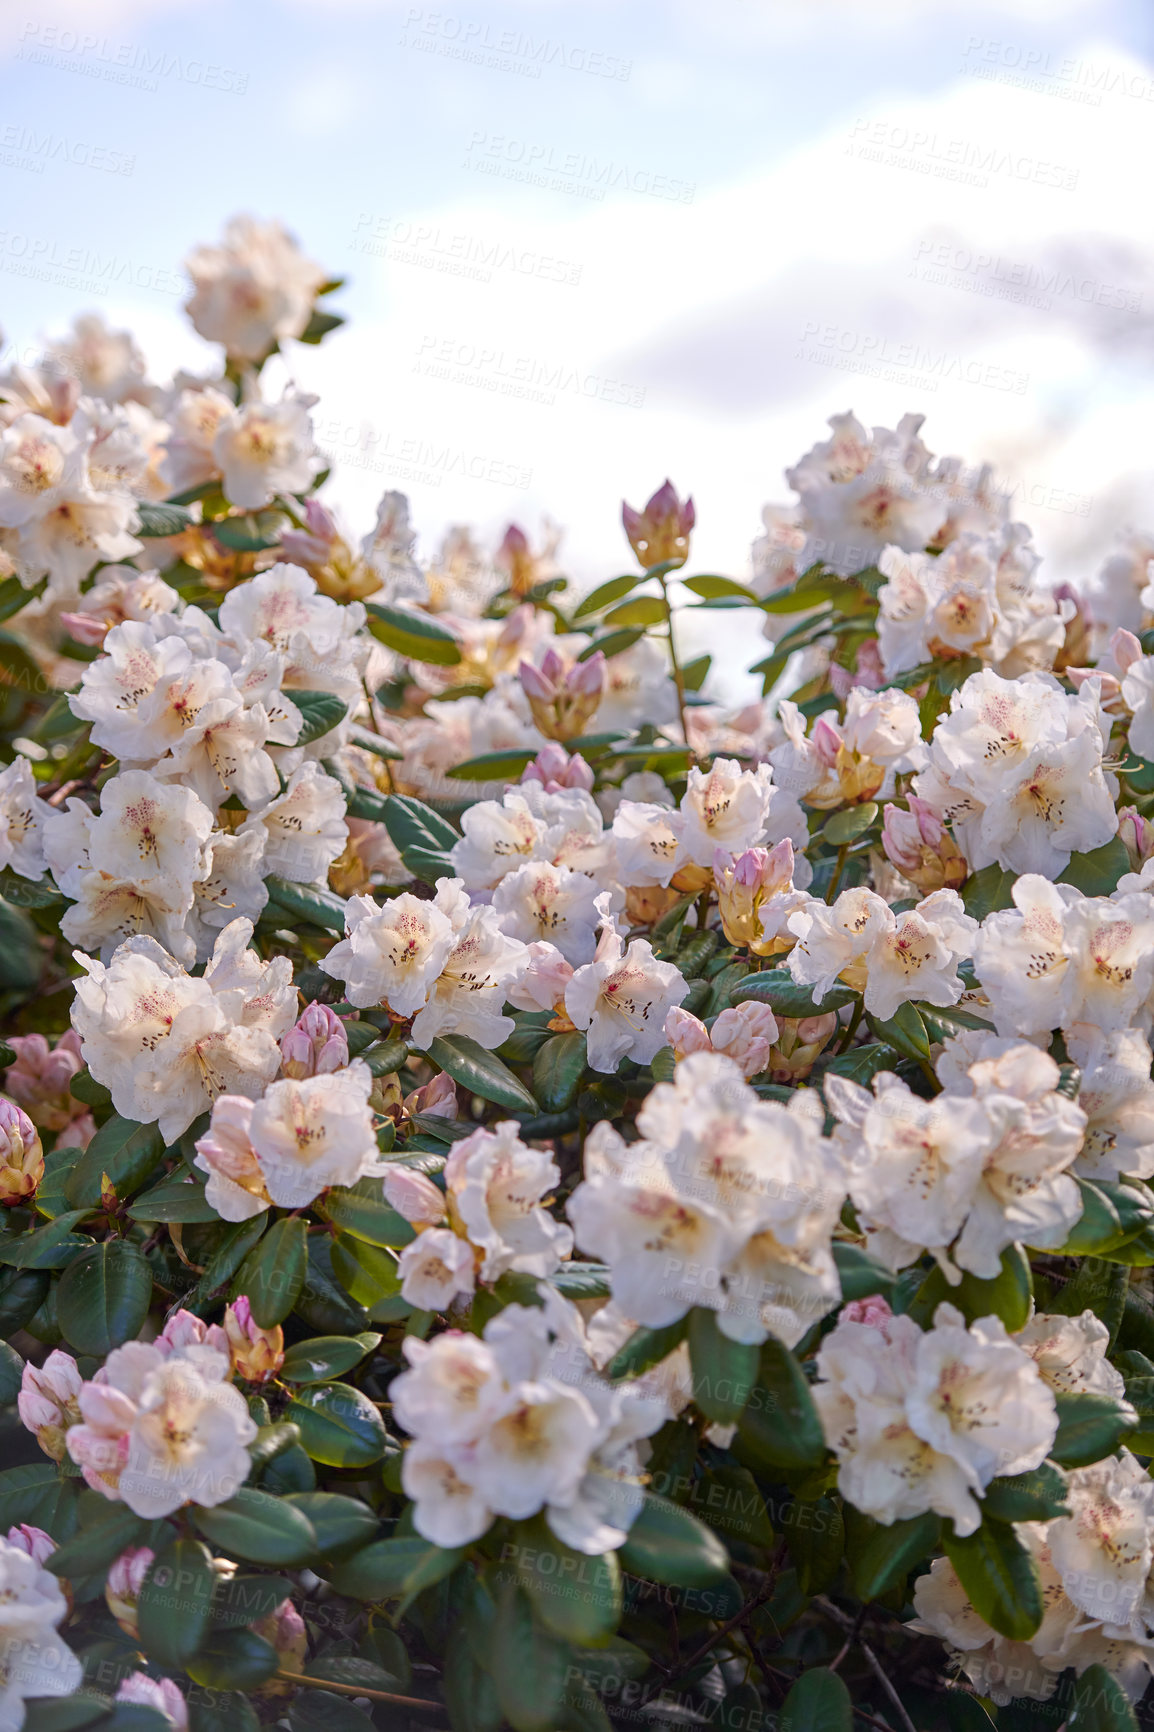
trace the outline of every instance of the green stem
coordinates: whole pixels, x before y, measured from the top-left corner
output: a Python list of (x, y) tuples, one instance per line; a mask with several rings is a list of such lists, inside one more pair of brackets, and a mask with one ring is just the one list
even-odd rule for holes
[(659, 576), (658, 581), (661, 589), (665, 612), (670, 656), (677, 697), (679, 717), (685, 744), (690, 750), (686, 714), (685, 690), (684, 677), (677, 653), (673, 621), (673, 613), (665, 577)]
[(864, 1011), (864, 1001), (860, 996), (856, 1003), (842, 1040), (837, 1049), (837, 1055), (839, 1056), (848, 1050), (857, 1031)]
[(825, 898), (827, 905), (831, 905), (835, 899), (840, 881), (849, 851), (850, 845), (847, 841), (838, 850), (834, 869)]

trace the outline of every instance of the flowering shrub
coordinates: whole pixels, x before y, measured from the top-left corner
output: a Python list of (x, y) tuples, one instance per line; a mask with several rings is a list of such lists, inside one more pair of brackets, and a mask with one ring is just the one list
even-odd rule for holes
[[(0, 382), (0, 1003), (0, 1327), (6, 1458), (0, 1484), (0, 1728), (229, 1731), (449, 1725), (457, 1732), (591, 1732), (634, 1723), (909, 1729), (1131, 1726), (1154, 1667), (1154, 827), (1154, 540), (1129, 534), (1082, 597), (1042, 586), (1029, 536), (983, 470), (929, 454), (916, 417), (870, 433), (848, 414), (788, 474), (799, 503), (766, 508), (748, 582), (689, 571), (695, 509), (667, 483), (623, 521), (636, 566), (582, 596), (516, 525), (490, 555), (460, 527), (422, 564), (404, 497), (390, 492), (359, 541), (317, 497), (328, 470), (302, 393), (262, 394), (268, 356), (331, 330), (330, 281), (277, 225), (241, 220), (190, 258), (192, 322), (224, 351), (216, 376), (153, 384), (132, 338), (93, 319)], [(764, 628), (763, 698), (733, 712), (713, 696), (709, 657), (684, 658), (685, 609), (741, 609)]]

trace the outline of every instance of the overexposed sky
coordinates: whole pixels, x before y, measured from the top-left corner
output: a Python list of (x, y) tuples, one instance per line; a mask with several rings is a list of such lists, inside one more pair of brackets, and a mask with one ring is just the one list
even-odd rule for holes
[(698, 500), (697, 568), (744, 573), (763, 502), (788, 498), (781, 470), (822, 435), (826, 415), (851, 407), (869, 424), (923, 411), (929, 448), (996, 462), (1057, 578), (1094, 567), (1123, 523), (1154, 525), (1154, 453), (1147, 431), (1154, 405), (1154, 242), (1143, 189), (1154, 133), (1154, 30), (1133, 0), (1026, 0), (986, 8), (940, 0), (599, 0), (433, 6), (378, 0), (0, 0), (0, 331), (23, 354), (87, 306), (136, 329), (156, 375), (209, 360), (180, 313), (182, 255), (239, 208), (284, 219), (315, 258), (350, 281), (332, 303), (351, 323), (319, 350), (293, 347), (286, 372), (319, 396), (318, 431), (337, 468), (326, 490), (361, 534), (386, 486), (408, 491), (425, 552), (451, 521), (468, 520), (493, 539), (514, 519), (533, 533), (546, 512), (566, 526), (567, 566), (583, 586), (624, 567), (619, 498), (639, 504), (667, 474)]

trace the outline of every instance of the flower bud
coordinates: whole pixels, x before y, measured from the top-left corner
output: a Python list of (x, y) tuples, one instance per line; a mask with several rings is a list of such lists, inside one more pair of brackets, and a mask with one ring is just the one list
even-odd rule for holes
[(775, 942), (765, 937), (761, 915), (762, 906), (772, 897), (793, 891), (794, 850), (791, 842), (787, 837), (772, 849), (752, 848), (735, 857), (719, 849), (714, 855), (713, 880), (717, 890), (720, 915), (725, 936), (731, 944), (751, 949), (756, 955), (769, 955), (775, 952)]
[(939, 814), (926, 802), (911, 793), (908, 797), (909, 811), (905, 812), (890, 803), (886, 805), (881, 839), (883, 850), (893, 866), (925, 895), (940, 888), (960, 889), (968, 874), (966, 862)]
[(622, 520), (627, 537), (640, 565), (647, 570), (658, 564), (673, 562), (682, 566), (688, 556), (690, 535), (695, 524), (695, 508), (691, 497), (682, 502), (669, 479), (652, 495), (641, 514), (624, 502), (622, 509)]
[(226, 1308), (223, 1326), (229, 1349), (233, 1371), (248, 1381), (265, 1381), (279, 1370), (284, 1361), (284, 1341), (282, 1328), (263, 1329), (253, 1320), (249, 1299), (243, 1295)]
[(404, 1110), (403, 1095), (401, 1085), (395, 1073), (390, 1073), (384, 1076), (374, 1078), (369, 1103), (373, 1111), (380, 1115), (392, 1118), (397, 1124), (402, 1120)]
[(712, 1049), (734, 1060), (748, 1079), (767, 1069), (771, 1059), (771, 1049), (778, 1036), (778, 1023), (769, 1006), (748, 1001), (738, 1006), (722, 1011), (714, 1023), (711, 1031)]
[(555, 793), (567, 788), (578, 788), (591, 791), (594, 784), (594, 772), (579, 753), (571, 755), (558, 742), (550, 740), (526, 767), (521, 776), (522, 783), (534, 781), (542, 784), (546, 792)]
[(19, 1524), (11, 1527), (6, 1536), (9, 1544), (27, 1555), (42, 1568), (46, 1566), (48, 1560), (56, 1550), (56, 1543), (48, 1533), (38, 1527), (28, 1524)]
[(129, 1547), (116, 1558), (108, 1573), (105, 1586), (105, 1599), (111, 1613), (124, 1632), (134, 1639), (138, 1636), (137, 1604), (146, 1576), (156, 1554), (149, 1547)]
[(29, 1115), (13, 1101), (0, 1096), (0, 1205), (13, 1206), (33, 1196), (46, 1169), (39, 1134)]
[(888, 1302), (878, 1294), (861, 1300), (849, 1302), (843, 1307), (839, 1321), (860, 1323), (870, 1327), (884, 1329), (894, 1315)]
[[(306, 1663), (308, 1650), (307, 1631), (303, 1619), (291, 1600), (286, 1598), (272, 1613), (254, 1622), (251, 1629), (276, 1650), (279, 1670), (301, 1674)], [(274, 1676), (255, 1693), (263, 1697), (291, 1694), (295, 1686)]]
[(69, 1092), (71, 1080), (83, 1068), (79, 1035), (71, 1028), (51, 1050), (43, 1034), (9, 1036), (8, 1043), (18, 1054), (16, 1061), (7, 1069), (6, 1086), (11, 1097), (40, 1129), (59, 1132), (78, 1114), (78, 1104)]
[(403, 1110), (410, 1117), (418, 1114), (454, 1119), (458, 1117), (458, 1105), (456, 1085), (451, 1077), (445, 1072), (439, 1072), (430, 1080), (404, 1098)]
[(695, 1016), (679, 1007), (675, 1007), (668, 1012), (664, 1025), (664, 1032), (677, 1060), (695, 1052), (712, 1050), (710, 1034), (702, 1021)]
[(1054, 671), (1060, 674), (1075, 665), (1080, 666), (1090, 660), (1093, 631), (1093, 623), (1088, 608), (1076, 589), (1068, 583), (1062, 583), (1054, 586), (1053, 598), (1062, 616), (1065, 629), (1064, 641), (1054, 661)]
[(53, 1350), (39, 1369), (30, 1363), (24, 1365), (20, 1392), (17, 1397), (18, 1416), (25, 1428), (34, 1433), (42, 1450), (54, 1461), (62, 1461), (66, 1454), (65, 1433), (81, 1419), (78, 1399), (84, 1382), (74, 1359), (64, 1351)]
[(835, 1011), (799, 1019), (779, 1017), (777, 1038), (770, 1055), (768, 1068), (771, 1081), (783, 1084), (797, 1083), (809, 1075), (814, 1064), (839, 1027)]
[(169, 1678), (153, 1679), (143, 1672), (135, 1672), (122, 1681), (117, 1690), (115, 1700), (139, 1704), (153, 1709), (168, 1720), (175, 1732), (188, 1732), (189, 1724), (187, 1704), (177, 1684)]
[(386, 1171), (383, 1177), (383, 1192), (386, 1202), (414, 1226), (439, 1226), (445, 1217), (447, 1206), (446, 1196), (433, 1181), (425, 1175), (403, 1167), (397, 1166)]
[(673, 907), (680, 899), (679, 892), (672, 887), (664, 888), (657, 886), (631, 886), (626, 890), (625, 913), (631, 927), (651, 926)]
[(331, 1073), (349, 1065), (349, 1046), (344, 1024), (329, 1007), (315, 1001), (310, 1003), (293, 1027), (281, 1039), (282, 1068), (286, 1076), (297, 1081), (316, 1075)]
[(605, 677), (605, 658), (600, 650), (584, 661), (568, 661), (550, 644), (539, 667), (522, 659), (519, 674), (535, 724), (550, 740), (563, 741), (582, 733), (594, 715), (600, 703)]
[(1154, 853), (1154, 826), (1133, 807), (1123, 807), (1118, 812), (1118, 836), (1126, 848), (1132, 871), (1140, 872), (1144, 864)]

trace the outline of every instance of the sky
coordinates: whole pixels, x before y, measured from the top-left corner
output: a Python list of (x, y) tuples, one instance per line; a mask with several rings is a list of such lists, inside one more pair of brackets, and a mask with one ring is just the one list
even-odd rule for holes
[(536, 538), (546, 516), (565, 527), (562, 563), (582, 588), (628, 567), (618, 502), (640, 504), (667, 475), (698, 504), (694, 567), (744, 576), (763, 504), (790, 498), (782, 471), (822, 436), (827, 416), (848, 409), (878, 426), (920, 412), (929, 449), (992, 462), (1057, 581), (1093, 571), (1123, 526), (1154, 527), (1154, 454), (1147, 432), (1154, 403), (1154, 246), (1144, 189), (1154, 133), (1154, 27), (1137, 0), (1010, 0), (994, 8), (936, 0), (676, 0), (453, 0), (454, 7), (379, 0), (0, 0), (0, 363), (29, 356), (89, 307), (136, 332), (156, 376), (211, 369), (214, 357), (184, 320), (182, 258), (238, 211), (280, 218), (344, 287), (328, 304), (350, 322), (318, 349), (293, 344), (268, 377), (317, 393), (317, 438), (335, 464), (325, 492), (359, 536), (386, 487), (406, 490), (426, 555), (451, 522), (469, 522), (492, 544), (514, 520)]

